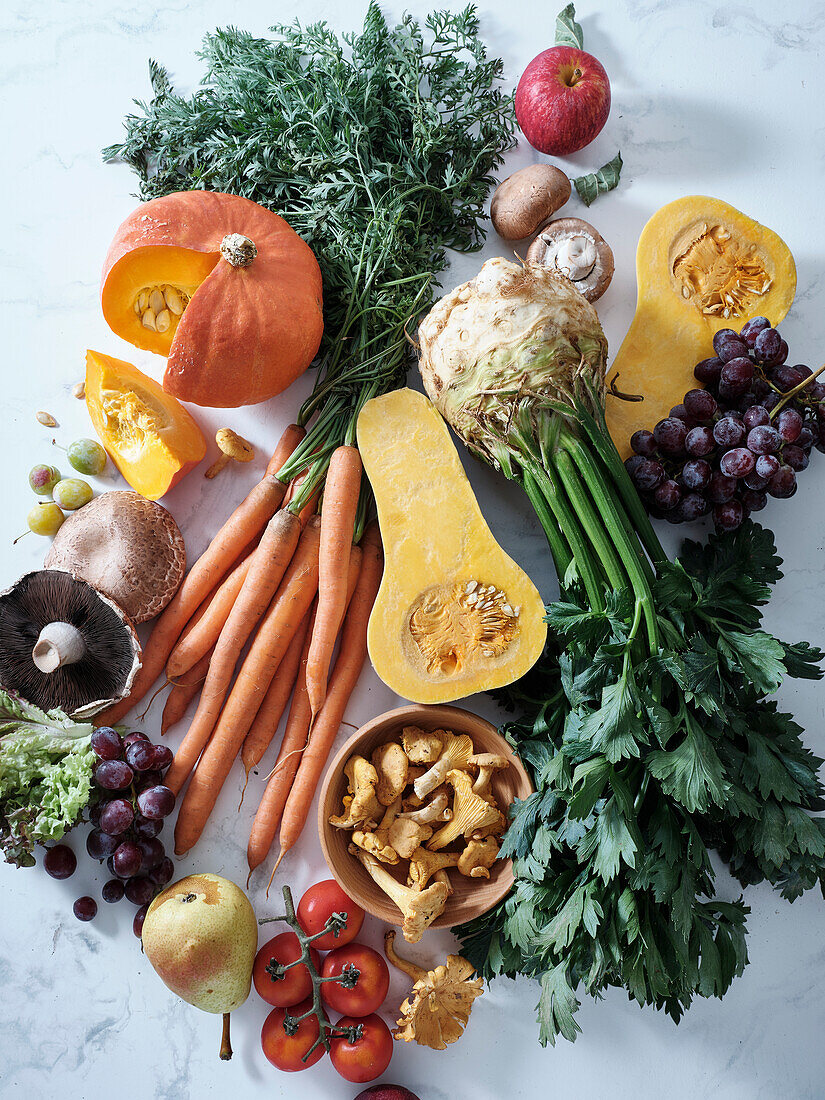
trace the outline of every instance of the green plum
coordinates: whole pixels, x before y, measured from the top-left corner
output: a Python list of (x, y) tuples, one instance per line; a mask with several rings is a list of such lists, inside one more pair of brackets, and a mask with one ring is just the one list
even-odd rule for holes
[(96, 440), (84, 438), (75, 441), (70, 445), (67, 452), (69, 461), (72, 467), (80, 473), (91, 476), (96, 476), (102, 473), (105, 468), (107, 459), (106, 451)]
[(60, 508), (53, 502), (35, 504), (29, 513), (27, 519), (29, 529), (36, 534), (49, 537), (54, 536), (66, 518)]
[(57, 505), (64, 510), (73, 511), (82, 507), (92, 499), (93, 493), (92, 487), (86, 482), (77, 478), (64, 478), (55, 485), (53, 492), (53, 498)]
[(43, 496), (51, 496), (54, 487), (61, 478), (60, 472), (56, 467), (44, 464), (37, 464), (29, 471), (29, 483), (32, 490), (37, 494)]

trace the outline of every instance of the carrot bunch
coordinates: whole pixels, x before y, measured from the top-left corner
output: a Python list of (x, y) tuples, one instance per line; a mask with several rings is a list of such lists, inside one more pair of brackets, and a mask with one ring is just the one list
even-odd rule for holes
[(355, 446), (341, 445), (330, 454), (320, 516), (315, 515), (319, 486), (289, 473), (305, 433), (296, 425), (287, 427), (263, 477), (224, 524), (186, 576), (176, 596), (156, 622), (130, 696), (98, 719), (113, 724), (143, 698), (164, 669), (171, 688), (161, 721), (164, 732), (180, 719), (196, 695), (198, 705), (164, 782), (182, 798), (175, 831), (175, 852), (182, 855), (198, 841), (236, 757), (240, 754), (246, 773), (245, 792), (251, 770), (260, 762), (289, 706), (283, 743), (255, 816), (248, 847), (250, 873), (265, 860), (280, 825), (280, 859), (295, 843), (307, 819), (310, 803), (366, 657), (366, 629), (384, 565), (376, 523), (359, 532), (362, 465)]

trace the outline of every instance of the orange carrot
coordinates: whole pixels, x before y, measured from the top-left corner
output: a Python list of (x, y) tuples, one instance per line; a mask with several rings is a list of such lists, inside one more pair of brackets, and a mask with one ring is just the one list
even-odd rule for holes
[[(178, 855), (188, 851), (200, 836), (216, 799), (289, 644), (317, 593), (320, 520), (316, 517), (311, 520), (301, 537), (293, 559), (242, 665), (211, 738), (195, 770), (182, 803), (175, 830), (175, 847)], [(188, 775), (187, 760), (180, 762), (176, 753), (175, 761), (166, 776), (165, 783), (177, 793)]]
[(216, 643), (196, 712), (185, 736), (175, 755), (175, 760), (167, 776), (166, 783), (177, 792), (182, 786), (207, 743), (219, 718), (240, 653), (272, 601), (292, 558), (301, 534), (299, 518), (282, 508), (269, 522), (261, 541), (252, 556), (247, 576)]
[(161, 727), (162, 736), (181, 720), (190, 703), (200, 689), (206, 677), (211, 656), (211, 649), (190, 669), (186, 672), (181, 680), (172, 682), (171, 691), (167, 697), (162, 716)]
[(326, 700), (314, 724), (307, 748), (303, 754), (282, 815), (279, 841), (280, 853), (273, 872), (285, 854), (294, 846), (308, 818), (312, 798), (332, 746), (339, 731), (346, 707), (357, 682), (367, 654), (367, 625), (383, 574), (383, 554), (377, 524), (373, 523), (367, 528), (362, 541), (362, 564), (354, 594), (344, 622), (339, 653), (332, 675)]
[(325, 481), (321, 523), (321, 537), (319, 555), (319, 573), (318, 606), (307, 663), (307, 689), (313, 717), (319, 712), (325, 698), (330, 663), (345, 609), (349, 552), (351, 546), (361, 484), (362, 466), (360, 455), (356, 447), (342, 446), (333, 451)]
[[(189, 571), (171, 602), (157, 620), (143, 653), (142, 666), (135, 679), (128, 697), (95, 718), (95, 725), (116, 724), (144, 696), (161, 673), (178, 638), (200, 604), (244, 548), (278, 510), (287, 487), (272, 474), (265, 474), (219, 530), (206, 550)], [(288, 425), (269, 464), (283, 464), (306, 433), (297, 425)]]
[[(311, 720), (311, 711), (306, 690), (306, 667), (314, 620), (314, 612), (303, 648), (293, 700), (279, 754), (263, 795), (251, 829), (247, 853), (250, 875), (268, 855), (273, 840), (308, 738)], [(352, 546), (350, 556), (347, 602), (351, 600), (359, 577), (362, 552), (360, 547)]]

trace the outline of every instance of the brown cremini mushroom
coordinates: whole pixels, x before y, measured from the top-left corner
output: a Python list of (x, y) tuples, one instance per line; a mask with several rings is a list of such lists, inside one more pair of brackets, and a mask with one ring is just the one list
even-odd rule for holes
[(563, 218), (552, 221), (543, 228), (528, 250), (526, 259), (528, 263), (551, 268), (568, 278), (584, 297), (591, 302), (598, 300), (603, 294), (612, 280), (614, 269), (613, 252), (592, 224), (577, 218)]
[(120, 606), (134, 623), (141, 623), (158, 615), (172, 599), (185, 573), (186, 557), (183, 537), (173, 517), (163, 506), (132, 491), (113, 491), (102, 494), (66, 517), (45, 559), (45, 568), (66, 571), (86, 581)]
[(571, 184), (565, 173), (556, 167), (546, 164), (534, 164), (519, 170), (502, 182), (494, 192), (491, 202), (491, 220), (498, 235), (507, 240), (519, 240), (537, 233), (570, 198)]
[(0, 687), (18, 694), (45, 712), (57, 707), (77, 718), (89, 717), (127, 696), (140, 665), (140, 644), (132, 625), (120, 607), (85, 581), (66, 572), (46, 569), (26, 574), (0, 597)]
[(251, 461), (255, 456), (254, 446), (248, 441), (229, 428), (221, 428), (216, 433), (216, 442), (221, 452), (220, 457), (205, 471), (204, 478), (213, 479), (232, 461), (243, 463)]

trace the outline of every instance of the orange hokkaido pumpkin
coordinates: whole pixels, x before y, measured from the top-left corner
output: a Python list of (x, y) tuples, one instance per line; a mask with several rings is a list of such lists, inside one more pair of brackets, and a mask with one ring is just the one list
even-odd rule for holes
[(206, 441), (199, 427), (188, 411), (172, 396), (164, 392), (160, 384), (127, 362), (89, 349), (87, 356), (85, 393), (88, 410), (96, 432), (115, 465), (132, 488), (149, 499), (156, 501), (202, 460), (206, 452)]
[(135, 346), (169, 357), (162, 388), (176, 397), (202, 406), (233, 407), (261, 402), (283, 391), (308, 367), (317, 352), (323, 328), (321, 273), (311, 248), (278, 215), (243, 197), (206, 191), (189, 191), (156, 198), (139, 206), (120, 226), (110, 247), (103, 269), (101, 295), (103, 313), (112, 330)]

